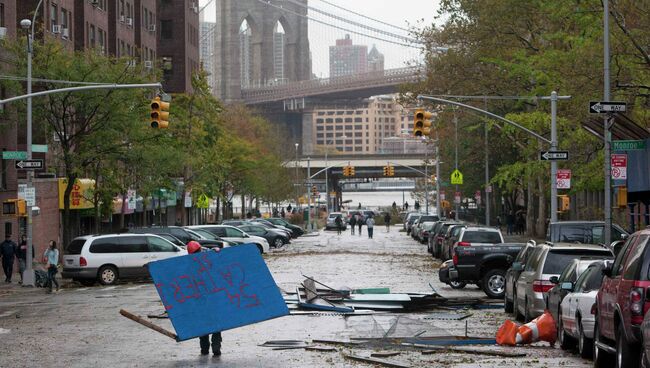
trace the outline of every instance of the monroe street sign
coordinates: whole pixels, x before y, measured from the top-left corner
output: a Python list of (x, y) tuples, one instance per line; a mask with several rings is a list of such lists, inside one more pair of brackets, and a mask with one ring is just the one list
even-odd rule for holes
[(617, 141), (612, 141), (612, 149), (615, 150), (627, 151), (628, 150), (643, 150), (647, 147), (644, 140), (619, 140)]
[(626, 102), (617, 102), (595, 101), (591, 101), (589, 104), (589, 112), (592, 113), (599, 113), (597, 114), (603, 113), (622, 112), (626, 112)]
[(552, 161), (561, 160), (568, 160), (569, 156), (569, 152), (567, 151), (541, 151), (540, 154), (540, 160)]

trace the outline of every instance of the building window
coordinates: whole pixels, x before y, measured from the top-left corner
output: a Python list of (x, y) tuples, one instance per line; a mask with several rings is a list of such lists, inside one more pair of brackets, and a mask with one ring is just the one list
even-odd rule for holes
[(323, 131), (324, 129), (324, 127), (322, 126), (317, 126), (317, 131)]
[(173, 21), (171, 20), (161, 20), (161, 38), (164, 39), (172, 39), (173, 37)]
[(326, 126), (326, 130), (329, 131), (333, 130), (333, 126)]
[(326, 133), (326, 138), (332, 138), (333, 137), (333, 133)]
[(362, 137), (362, 133), (360, 132), (355, 132), (354, 135), (356, 137)]
[(173, 58), (170, 56), (163, 56), (162, 59), (162, 64), (163, 74), (165, 78), (170, 78), (173, 74)]
[(345, 141), (345, 144), (349, 144), (349, 145), (353, 143), (353, 140), (349, 139)]
[(2, 3), (0, 3), (0, 27), (5, 27), (5, 15), (4, 4)]
[(363, 140), (361, 139), (355, 139), (354, 143), (357, 145), (359, 145), (363, 143)]
[(315, 136), (317, 136), (317, 138), (324, 138), (324, 134), (323, 133), (319, 133)]
[(354, 128), (356, 130), (360, 130), (364, 127), (361, 125), (355, 125)]
[(95, 47), (96, 41), (95, 27), (94, 25), (90, 25), (89, 30), (89, 34), (88, 39), (90, 47), (93, 48)]
[(319, 145), (323, 145), (324, 143), (324, 141), (322, 140), (317, 140), (317, 144)]
[(361, 152), (363, 147), (355, 147), (354, 150), (356, 152)]
[(351, 125), (345, 125), (345, 129), (348, 130), (352, 130), (353, 128), (353, 126)]
[(348, 123), (353, 121), (352, 118), (346, 118), (345, 117), (344, 122)]
[(331, 118), (327, 118), (326, 121), (326, 123), (333, 123), (333, 119)]
[(320, 116), (325, 115), (325, 112), (323, 111), (318, 111), (317, 114), (318, 115)]
[(343, 140), (337, 140), (334, 142), (338, 145), (339, 145), (343, 144)]
[(53, 31), (53, 26), (58, 24), (58, 16), (57, 5), (55, 4), (51, 4), (50, 19), (50, 25), (51, 23), (50, 31)]
[(100, 28), (98, 28), (98, 43), (100, 51), (103, 55), (105, 52), (105, 32)]
[(343, 126), (336, 126), (336, 130), (343, 130)]
[(316, 120), (317, 124), (322, 124), (324, 122), (322, 118), (320, 118)]
[(343, 119), (341, 118), (336, 118), (335, 121), (337, 123), (342, 123), (343, 121)]

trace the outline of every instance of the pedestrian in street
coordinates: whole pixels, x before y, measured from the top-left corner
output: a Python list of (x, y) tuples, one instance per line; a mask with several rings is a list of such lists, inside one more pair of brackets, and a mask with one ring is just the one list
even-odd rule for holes
[(523, 213), (524, 212), (519, 212), (516, 219), (516, 228), (517, 234), (522, 235), (524, 235), (525, 231), (525, 217)]
[(59, 284), (55, 277), (58, 272), (59, 252), (56, 245), (56, 241), (50, 239), (49, 248), (45, 251), (44, 256), (46, 260), (47, 264), (48, 280), (49, 290), (50, 294), (53, 290), (53, 285), (56, 284), (56, 291), (59, 292)]
[(515, 222), (515, 218), (514, 211), (510, 211), (510, 212), (506, 217), (507, 235), (513, 235), (514, 228)]
[(349, 222), (351, 229), (351, 235), (354, 235), (355, 233), (355, 228), (357, 220), (356, 215), (351, 215), (353, 216), (350, 216)]
[(418, 201), (415, 201), (414, 208), (417, 211), (419, 211), (420, 207), (420, 205)]
[(390, 213), (386, 212), (386, 214), (384, 216), (384, 220), (386, 227), (386, 231), (389, 232), (390, 232), (390, 225), (391, 217)]
[[(23, 234), (20, 242), (17, 249), (17, 256), (19, 264), (19, 271), (21, 279), (20, 284), (22, 284), (24, 278), (23, 274), (26, 268), (27, 260), (26, 253), (27, 255), (27, 245), (26, 236)], [(32, 243), (32, 256), (36, 255), (35, 254), (34, 248)]]
[[(210, 335), (199, 336), (199, 339), (201, 351), (201, 355), (208, 355), (209, 353), (210, 346), (212, 346), (213, 356), (221, 356), (221, 350), (222, 337), (220, 331), (212, 334), (211, 342), (210, 339)], [(202, 247), (198, 242), (194, 241), (187, 242), (187, 248), (188, 254), (192, 254), (197, 253), (202, 251)], [(220, 250), (217, 246), (212, 250), (219, 252)]]
[(497, 215), (496, 219), (496, 223), (499, 230), (502, 230), (502, 225), (501, 216)]
[(362, 226), (365, 221), (364, 220), (363, 215), (359, 213), (358, 215), (357, 213), (357, 219), (358, 233), (360, 237), (362, 234)]
[(395, 212), (397, 208), (397, 206), (395, 200), (392, 204), (392, 208)]
[(6, 276), (5, 281), (7, 283), (11, 283), (11, 278), (12, 278), (14, 258), (16, 254), (17, 245), (11, 240), (11, 234), (5, 234), (5, 239), (0, 246), (0, 255), (2, 258), (2, 262), (3, 270)]
[(286, 214), (284, 208), (282, 208), (280, 214), (282, 218), (285, 218)]
[(374, 226), (375, 222), (373, 217), (371, 216), (370, 215), (366, 221), (368, 235), (369, 239), (372, 239), (373, 237)]
[(341, 235), (342, 227), (342, 220), (340, 215), (338, 215), (335, 219), (335, 223), (337, 230), (337, 234), (340, 235)]
[(407, 211), (408, 211), (409, 207), (409, 206), (408, 202), (405, 202), (404, 205), (404, 210)]

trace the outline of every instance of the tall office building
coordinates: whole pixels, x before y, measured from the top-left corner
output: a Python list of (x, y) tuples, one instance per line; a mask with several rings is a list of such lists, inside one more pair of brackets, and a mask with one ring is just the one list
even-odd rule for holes
[(355, 45), (354, 46), (349, 34), (345, 34), (345, 38), (336, 40), (336, 46), (329, 46), (330, 79), (331, 78), (368, 72), (368, 53), (366, 45)]
[(383, 72), (384, 68), (384, 55), (378, 51), (374, 44), (368, 55), (368, 72)]
[(202, 21), (200, 24), (200, 47), (199, 51), (200, 61), (203, 69), (207, 74), (207, 82), (213, 92), (216, 87), (216, 74), (214, 70), (214, 52), (215, 32), (216, 22), (208, 22)]

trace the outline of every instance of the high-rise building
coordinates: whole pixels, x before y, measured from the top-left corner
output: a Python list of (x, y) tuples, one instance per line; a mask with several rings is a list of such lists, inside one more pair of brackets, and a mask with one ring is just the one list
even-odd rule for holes
[(384, 68), (384, 55), (378, 51), (374, 44), (368, 55), (368, 72), (383, 72)]
[(207, 74), (207, 82), (213, 92), (216, 87), (216, 74), (213, 69), (214, 65), (213, 61), (214, 59), (214, 52), (215, 32), (216, 22), (208, 22), (202, 21), (200, 24), (200, 47), (199, 52), (202, 68)]
[(157, 0), (159, 26), (157, 49), (162, 66), (164, 79), (163, 84), (165, 91), (176, 93), (192, 92), (191, 75), (199, 69), (199, 11), (198, 0)]
[(336, 40), (336, 46), (329, 46), (330, 79), (331, 78), (368, 72), (368, 53), (366, 45), (355, 45), (354, 46), (349, 34), (345, 34), (345, 38)]
[[(374, 154), (387, 152), (388, 142), (392, 148), (397, 137), (403, 137), (404, 126), (413, 127), (413, 113), (398, 104), (394, 95), (385, 95), (383, 96), (375, 96), (355, 105), (327, 107), (316, 107), (312, 113), (312, 145), (302, 144), (306, 147), (312, 146), (315, 153), (319, 153), (337, 151), (343, 153)], [(408, 143), (410, 151), (416, 149), (410, 146), (417, 142)]]

